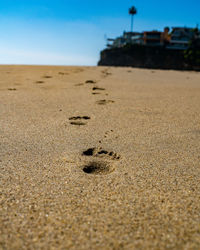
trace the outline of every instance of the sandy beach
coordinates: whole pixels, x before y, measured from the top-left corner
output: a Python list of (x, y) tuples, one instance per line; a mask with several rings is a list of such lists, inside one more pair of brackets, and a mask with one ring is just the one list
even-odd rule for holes
[(200, 249), (200, 76), (199, 72), (149, 70), (144, 69), (104, 67), (23, 66), (0, 66), (0, 249), (155, 249)]

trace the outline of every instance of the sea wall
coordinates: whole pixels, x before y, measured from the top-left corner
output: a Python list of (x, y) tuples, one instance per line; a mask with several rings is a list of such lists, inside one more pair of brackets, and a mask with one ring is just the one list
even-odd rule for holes
[(163, 47), (148, 46), (134, 45), (129, 45), (121, 48), (106, 49), (101, 52), (100, 56), (100, 60), (98, 63), (99, 66), (129, 66), (141, 68), (162, 69), (186, 70), (200, 70), (200, 65), (195, 65), (195, 66), (190, 63), (188, 63), (184, 55), (184, 50), (167, 49)]

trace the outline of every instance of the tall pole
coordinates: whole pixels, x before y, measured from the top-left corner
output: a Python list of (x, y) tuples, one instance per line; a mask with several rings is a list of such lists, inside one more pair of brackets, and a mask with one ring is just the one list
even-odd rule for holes
[(133, 32), (133, 19), (135, 14), (137, 14), (137, 9), (133, 6), (129, 9), (129, 13), (131, 16), (131, 32)]
[(131, 18), (131, 32), (133, 32), (133, 23), (134, 15), (132, 13)]

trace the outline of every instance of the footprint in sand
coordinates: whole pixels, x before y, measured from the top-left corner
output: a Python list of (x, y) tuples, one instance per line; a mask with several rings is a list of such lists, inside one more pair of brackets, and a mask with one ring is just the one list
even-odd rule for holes
[(122, 162), (121, 163), (122, 158), (119, 154), (114, 152), (114, 151), (107, 150), (99, 146), (100, 147), (92, 147), (85, 150), (81, 152), (81, 155), (77, 156), (70, 157), (64, 158), (65, 162), (69, 163), (74, 165), (75, 169), (74, 169), (76, 172), (80, 170), (84, 172), (84, 174), (99, 175), (106, 175), (111, 173), (115, 171), (116, 167), (120, 165)]
[(108, 151), (100, 147), (94, 147), (92, 148), (88, 148), (87, 150), (83, 151), (83, 153), (82, 154), (86, 156), (101, 157), (113, 160), (119, 160), (120, 158), (120, 156), (116, 153), (115, 153), (112, 151)]
[[(101, 175), (105, 175), (110, 173), (114, 171), (115, 170), (115, 166), (114, 165), (111, 161), (118, 160), (120, 159), (120, 156), (112, 151), (108, 151), (104, 149), (100, 148), (102, 147), (97, 148), (93, 147), (95, 148), (90, 148), (82, 152), (82, 155), (87, 157), (91, 158), (91, 161), (81, 167), (82, 171), (87, 174)], [(103, 158), (103, 162), (102, 160)]]
[(98, 95), (102, 93), (95, 92), (91, 93), (94, 95)]
[(69, 73), (65, 72), (58, 72), (59, 75), (69, 75)]
[(97, 82), (93, 80), (86, 80), (85, 83), (88, 84), (95, 84)]
[(105, 100), (100, 100), (96, 102), (98, 105), (105, 105), (110, 103), (114, 103), (114, 101), (112, 100), (107, 100), (103, 99)]
[(87, 164), (81, 167), (83, 172), (87, 174), (100, 175), (105, 175), (110, 173), (114, 171), (115, 170), (114, 166), (109, 163), (105, 162), (96, 161), (92, 161)]
[(105, 88), (95, 87), (92, 88), (93, 91), (98, 90), (105, 90)]
[(43, 84), (45, 82), (43, 81), (37, 81), (34, 83), (39, 84)]
[(86, 123), (79, 121), (74, 121), (69, 123), (72, 125), (75, 125), (79, 126), (86, 125)]
[(43, 78), (47, 78), (48, 80), (48, 78), (52, 78), (52, 76), (46, 75), (44, 76), (43, 77)]
[(78, 120), (82, 119), (87, 120), (92, 119), (88, 116), (73, 116), (75, 117), (70, 117), (69, 120)]
[(86, 123), (81, 121), (83, 120), (87, 120), (92, 119), (88, 116), (73, 116), (75, 117), (71, 117), (68, 119), (72, 122), (69, 123), (72, 125), (82, 126), (80, 125), (86, 125)]
[(16, 91), (18, 89), (14, 88), (8, 88), (9, 91)]

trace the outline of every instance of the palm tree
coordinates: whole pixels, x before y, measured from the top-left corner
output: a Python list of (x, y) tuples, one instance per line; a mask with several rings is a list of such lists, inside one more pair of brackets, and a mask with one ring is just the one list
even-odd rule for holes
[(129, 13), (131, 16), (131, 32), (133, 32), (133, 18), (136, 13), (137, 15), (137, 9), (133, 6), (129, 9)]

